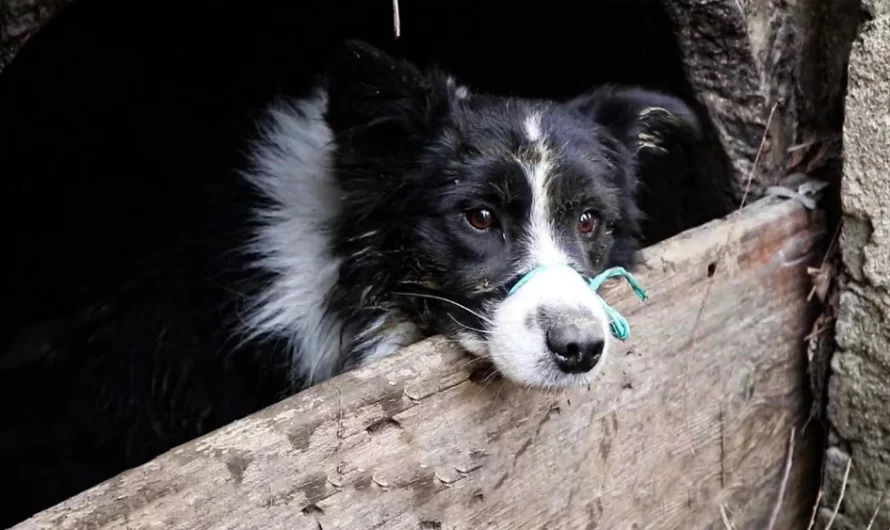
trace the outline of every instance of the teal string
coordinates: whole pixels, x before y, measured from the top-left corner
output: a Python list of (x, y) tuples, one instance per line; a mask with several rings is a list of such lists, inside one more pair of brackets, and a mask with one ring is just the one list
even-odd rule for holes
[[(613, 335), (620, 340), (627, 340), (630, 336), (630, 325), (626, 318), (613, 308), (599, 295), (598, 291), (604, 281), (618, 277), (624, 278), (630, 285), (636, 295), (642, 300), (646, 300), (649, 296), (634, 276), (622, 267), (614, 267), (604, 271), (595, 277), (589, 280), (589, 285), (603, 306), (606, 313), (610, 320), (610, 328)], [(507, 294), (510, 296), (535, 275), (548, 267), (542, 266), (532, 270), (520, 279)]]
[(610, 327), (613, 335), (620, 340), (627, 340), (630, 336), (630, 325), (626, 318), (611, 306), (599, 295), (598, 291), (604, 281), (611, 278), (620, 277), (624, 278), (630, 285), (635, 294), (644, 301), (648, 298), (648, 294), (642, 287), (634, 276), (622, 267), (614, 267), (606, 270), (589, 281), (589, 285), (596, 295), (602, 304), (606, 313), (610, 320)]

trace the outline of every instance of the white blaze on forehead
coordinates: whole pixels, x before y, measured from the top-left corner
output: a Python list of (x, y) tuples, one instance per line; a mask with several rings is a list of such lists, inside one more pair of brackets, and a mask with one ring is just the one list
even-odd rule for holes
[(524, 123), (525, 131), (528, 139), (533, 142), (539, 142), (543, 140), (543, 135), (541, 127), (541, 119), (540, 114), (534, 113), (527, 117)]
[(546, 133), (542, 126), (540, 113), (534, 112), (525, 119), (524, 126), (526, 137), (532, 144), (533, 156), (529, 157), (516, 156), (525, 170), (532, 193), (532, 200), (529, 225), (527, 230), (528, 262), (524, 264), (526, 269), (542, 265), (569, 264), (571, 259), (558, 244), (550, 210), (551, 206), (551, 199), (548, 195), (547, 182), (554, 165), (553, 154), (546, 144)]

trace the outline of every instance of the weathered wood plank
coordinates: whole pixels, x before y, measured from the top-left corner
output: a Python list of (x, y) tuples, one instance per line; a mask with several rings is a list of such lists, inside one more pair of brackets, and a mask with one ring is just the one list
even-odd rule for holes
[[(720, 504), (725, 503), (737, 528), (764, 528), (778, 492), (790, 429), (801, 426), (807, 412), (802, 339), (808, 327), (806, 267), (823, 232), (821, 217), (795, 203), (766, 199), (729, 218), (688, 232), (646, 251), (640, 278), (652, 297), (642, 305), (622, 286), (605, 294), (632, 321), (634, 337), (611, 359), (602, 380), (590, 389), (568, 393), (542, 393), (476, 377), (475, 364), (440, 338), (431, 339), (371, 366), (338, 377), (159, 457), (21, 523), (16, 529), (259, 529), (356, 530), (376, 528), (411, 529), (643, 529), (720, 528)], [(778, 528), (796, 528), (808, 513), (807, 443), (800, 441)], [(692, 330), (709, 281), (709, 267), (724, 251), (695, 337)]]

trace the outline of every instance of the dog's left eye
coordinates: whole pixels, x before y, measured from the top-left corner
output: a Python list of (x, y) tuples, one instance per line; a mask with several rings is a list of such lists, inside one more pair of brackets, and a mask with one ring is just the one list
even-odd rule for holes
[(494, 227), (496, 223), (496, 218), (493, 212), (486, 208), (477, 208), (468, 211), (465, 213), (467, 221), (473, 228), (482, 231), (488, 230)]
[(583, 234), (589, 234), (593, 232), (596, 228), (598, 224), (597, 218), (590, 211), (586, 211), (579, 217), (578, 224), (578, 230)]

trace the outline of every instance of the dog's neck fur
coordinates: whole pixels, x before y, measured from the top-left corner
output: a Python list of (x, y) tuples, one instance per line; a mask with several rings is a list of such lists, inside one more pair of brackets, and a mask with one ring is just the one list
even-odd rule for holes
[(272, 337), (286, 340), (290, 351), (292, 381), (310, 384), (329, 378), (349, 364), (371, 361), (390, 354), (419, 339), (417, 325), (403, 319), (393, 310), (378, 312), (364, 323), (346, 325), (341, 314), (331, 308), (331, 297), (338, 288), (338, 279), (343, 258), (333, 253), (332, 234), (341, 210), (340, 190), (335, 179), (333, 158), (336, 148), (332, 132), (324, 117), (327, 99), (323, 90), (317, 90), (313, 96), (298, 102), (278, 101), (270, 107), (261, 124), (260, 138), (252, 144), (248, 169), (242, 173), (261, 195), (262, 203), (255, 211), (256, 230), (248, 250), (258, 268), (273, 275), (252, 304), (243, 323), (246, 341)]

